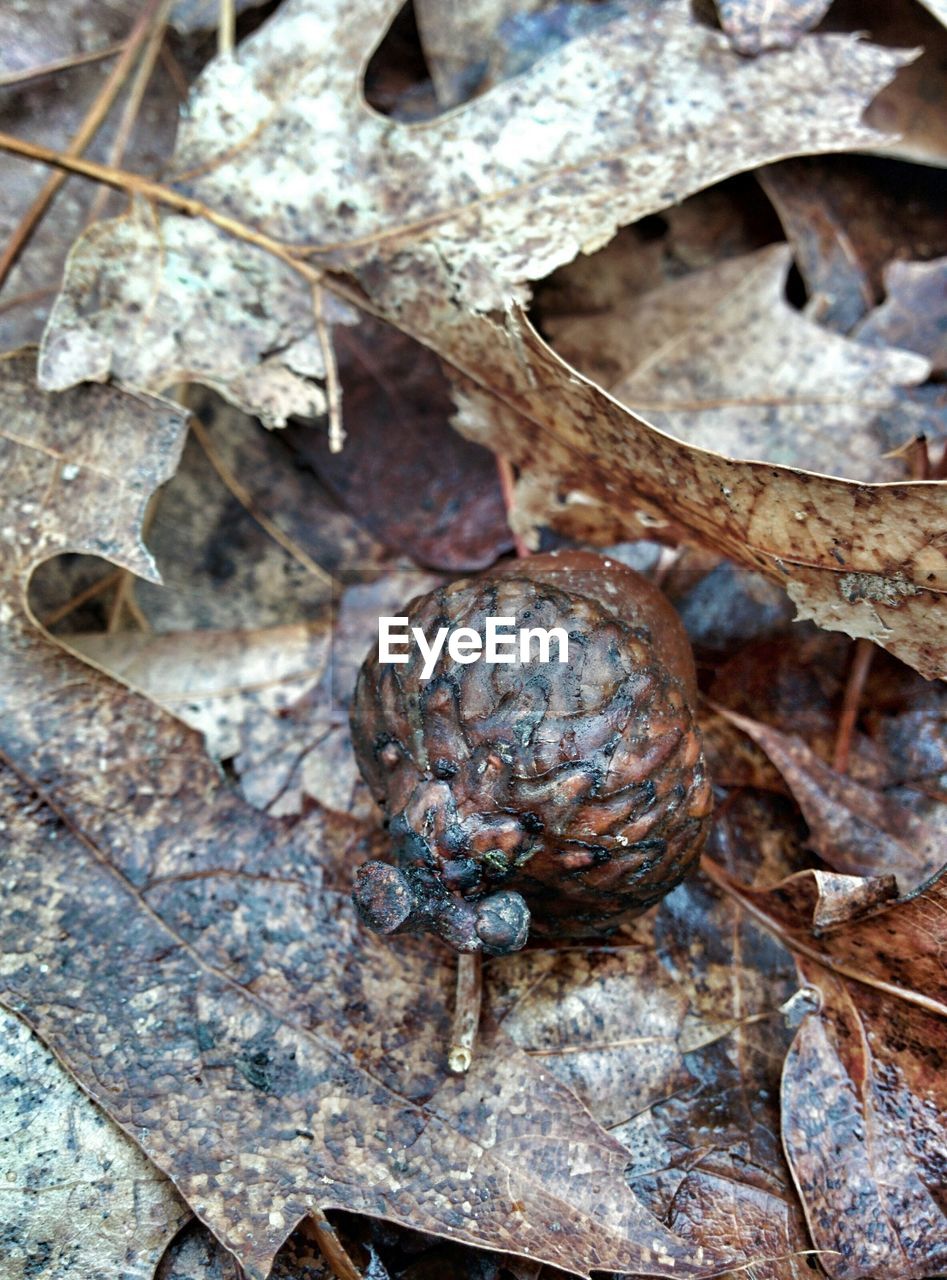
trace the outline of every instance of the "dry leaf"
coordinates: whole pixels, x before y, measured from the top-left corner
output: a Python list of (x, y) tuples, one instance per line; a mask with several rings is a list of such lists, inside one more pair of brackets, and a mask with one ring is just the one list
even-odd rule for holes
[[(722, 37), (693, 20), (685, 0), (627, 18), (580, 39), (455, 114), (422, 125), (398, 126), (368, 109), (360, 93), (360, 68), (398, 4), (339, 7), (333, 0), (290, 0), (229, 59), (212, 62), (199, 82), (179, 134), (174, 171), (189, 192), (291, 244), (312, 246), (316, 263), (356, 274), (382, 311), (454, 359), (465, 353), (449, 322), (461, 303), (486, 313), (524, 296), (520, 282), (540, 276), (628, 223), (726, 175), (790, 152), (873, 144), (878, 136), (858, 123), (861, 110), (904, 58), (843, 37), (811, 38), (792, 51), (749, 63), (728, 51)], [(311, 290), (283, 261), (200, 220), (138, 207), (125, 219), (93, 230), (74, 249), (67, 281), (46, 339), (40, 378), (49, 390), (111, 373), (134, 385), (153, 389), (197, 377), (274, 422), (291, 412), (313, 413), (322, 363), (313, 327)], [(679, 101), (680, 76), (687, 67), (688, 98)], [(529, 230), (541, 218), (542, 238)]]
[[(365, 109), (355, 73), (377, 32), (377, 13), (346, 12), (344, 29), (330, 0), (292, 0), (244, 44), (239, 59), (211, 64), (194, 99), (178, 150), (177, 167), (194, 171), (188, 188), (211, 204), (237, 210), (291, 243), (318, 238), (320, 264), (353, 272), (386, 316), (436, 349), (486, 394), (489, 411), (465, 402), (464, 430), (557, 478), (558, 485), (611, 505), (617, 492), (633, 537), (642, 530), (635, 511), (666, 521), (672, 493), (674, 520), (742, 562), (780, 577), (802, 612), (823, 624), (876, 638), (930, 675), (942, 670), (942, 632), (936, 600), (944, 564), (929, 535), (943, 526), (940, 491), (849, 488), (811, 477), (728, 463), (667, 441), (560, 366), (514, 312), (492, 318), (486, 311), (507, 308), (522, 278), (544, 273), (617, 226), (728, 173), (792, 149), (870, 145), (876, 137), (856, 122), (862, 106), (903, 58), (845, 38), (809, 37), (791, 51), (747, 62), (724, 47), (720, 36), (693, 21), (683, 0), (578, 40), (456, 114), (408, 130)], [(308, 376), (293, 403), (296, 354), (305, 349), (308, 374), (316, 368), (308, 289), (293, 284), (287, 263), (200, 220), (138, 209), (125, 220), (101, 227), (80, 242), (45, 345), (41, 378), (48, 388), (113, 371), (136, 384), (155, 386), (181, 376), (202, 376), (276, 421), (291, 408), (312, 409), (314, 384)], [(686, 63), (699, 149), (666, 103), (676, 98), (677, 68)], [(520, 234), (525, 212), (556, 230), (540, 240)], [(257, 373), (263, 328), (278, 347)], [(419, 153), (428, 163), (432, 187), (415, 186)], [(354, 185), (349, 156), (360, 155), (362, 181)], [(648, 156), (640, 156), (640, 126), (648, 130)], [(238, 291), (214, 302), (206, 288)], [(482, 170), (486, 185), (471, 186), (470, 173)], [(341, 51), (327, 63), (320, 55), (326, 47)], [(137, 307), (138, 323), (128, 326), (128, 307)], [(592, 102), (596, 128), (584, 126)], [(182, 280), (195, 288), (182, 302)]]
[(797, 991), (790, 957), (738, 905), (698, 878), (677, 889), (633, 929), (633, 936), (586, 948), (534, 949), (491, 963), (488, 973), (490, 1007), (512, 1039), (536, 1061), (576, 1091), (597, 1118), (630, 1149), (629, 1183), (660, 1218), (697, 1249), (723, 1237), (748, 1257), (761, 1280), (799, 1280), (808, 1274), (804, 1259), (787, 1257), (809, 1245), (780, 1144), (778, 1121), (780, 1045), (788, 1047), (792, 1034), (780, 1007)]
[[(767, 890), (739, 888), (739, 897), (774, 926), (796, 951), (801, 975), (820, 991), (821, 1009), (804, 1020), (783, 1068), (782, 1122), (785, 1146), (815, 1244), (824, 1252), (820, 1261), (833, 1280), (854, 1280), (867, 1275), (882, 1275), (893, 1280), (922, 1280), (947, 1266), (947, 1223), (940, 1194), (947, 1151), (947, 1104), (943, 1068), (947, 1042), (947, 998), (943, 962), (947, 901), (943, 876), (909, 899), (885, 905), (883, 888), (874, 896), (860, 878), (804, 871)], [(812, 933), (819, 919), (844, 922)], [(844, 1152), (844, 1175), (840, 1176), (840, 1153)]]
[(847, 335), (883, 296), (883, 272), (893, 258), (904, 255), (927, 259), (947, 252), (947, 231), (943, 217), (943, 175), (937, 171), (870, 156), (838, 156), (794, 159), (759, 170), (758, 178), (779, 214), (809, 296), (805, 312), (819, 324)]
[(947, 837), (895, 799), (865, 786), (828, 767), (797, 735), (785, 735), (771, 727), (721, 708), (722, 713), (763, 749), (785, 778), (808, 824), (812, 846), (830, 866), (849, 876), (875, 876), (887, 874), (896, 876), (900, 890), (905, 893), (919, 886), (947, 863)]
[[(240, 802), (201, 752), (195, 734), (68, 655), (35, 631), (23, 609), (24, 578), (38, 561), (65, 548), (89, 549), (154, 575), (137, 530), (146, 500), (178, 456), (183, 425), (177, 408), (91, 385), (51, 398), (33, 387), (31, 358), (6, 359), (4, 395), (18, 404), (16, 437), (3, 438), (13, 535), (4, 564), (2, 683), (7, 700), (0, 726), (2, 756), (50, 809), (11, 808), (0, 923), (3, 999), (37, 1030), (92, 1096), (174, 1182), (192, 1209), (237, 1256), (252, 1280), (262, 1280), (292, 1228), (315, 1206), (351, 1209), (471, 1243), (503, 1249), (584, 1273), (590, 1268), (698, 1277), (730, 1260), (705, 1248), (703, 1260), (643, 1208), (624, 1183), (625, 1149), (595, 1124), (571, 1093), (509, 1045), (486, 1038), (474, 1070), (465, 1079), (447, 1078), (444, 1059), (452, 968), (443, 955), (409, 942), (393, 948), (359, 929), (348, 897), (321, 890), (320, 849), (339, 862), (364, 859), (367, 833), (348, 820), (315, 810), (297, 824), (269, 820)], [(100, 511), (110, 502), (113, 520), (103, 534)], [(27, 946), (21, 929), (25, 914), (32, 922)]]
[(909, 407), (904, 404), (898, 388), (922, 383), (930, 373), (927, 362), (900, 351), (873, 351), (820, 329), (785, 302), (785, 281), (792, 261), (788, 245), (774, 245), (669, 283), (640, 297), (603, 323), (602, 316), (577, 319), (551, 331), (557, 350), (584, 373), (581, 352), (592, 349), (600, 367), (607, 360), (616, 373), (608, 385), (615, 396), (635, 412), (675, 438), (734, 457), (758, 459), (861, 480), (891, 480), (904, 475), (903, 462), (881, 456), (916, 434)]
[[(68, 5), (52, 0), (0, 5), (0, 129), (57, 147), (73, 137), (115, 63), (111, 59), (60, 71), (57, 76), (3, 85), (4, 74), (20, 75), (55, 60), (107, 48), (128, 36), (142, 8), (138, 0), (72, 0)], [(65, 184), (3, 284), (0, 305), (0, 351), (39, 341), (59, 286), (69, 244), (82, 231), (96, 203), (103, 198), (102, 211), (114, 216), (122, 207), (121, 199), (84, 182), (71, 180)], [(134, 167), (145, 173), (157, 173), (173, 143), (179, 104), (178, 92), (160, 66), (150, 81), (128, 140), (128, 154), (134, 154)], [(0, 241), (4, 246), (50, 176), (49, 170), (5, 153), (0, 156)], [(126, 97), (120, 96), (117, 106), (84, 153), (90, 158), (104, 161), (110, 156)]]
[(866, 318), (853, 333), (859, 342), (875, 347), (900, 346), (924, 355), (930, 362), (935, 375), (947, 372), (947, 257), (930, 262), (892, 262), (885, 272), (886, 301)]
[[(4, 1155), (0, 1178), (2, 1275), (38, 1280), (150, 1280), (167, 1243), (191, 1215), (170, 1183), (88, 1099), (25, 1025), (6, 1012), (0, 1011), (0, 1149)], [(33, 809), (29, 793), (14, 787), (16, 803)]]

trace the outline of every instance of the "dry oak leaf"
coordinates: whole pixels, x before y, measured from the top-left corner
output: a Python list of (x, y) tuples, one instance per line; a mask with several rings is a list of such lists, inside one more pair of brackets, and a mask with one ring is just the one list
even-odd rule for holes
[(742, 730), (762, 749), (784, 777), (808, 824), (811, 844), (825, 862), (838, 871), (851, 876), (895, 876), (900, 890), (905, 893), (918, 887), (947, 864), (947, 839), (941, 830), (929, 824), (896, 799), (837, 772), (816, 755), (799, 736), (786, 734), (750, 718), (717, 708), (733, 724)]
[(87, 1092), (173, 1182), (193, 1211), (237, 1257), (252, 1280), (264, 1280), (283, 1241), (314, 1205), (367, 1213), (452, 1239), (523, 1255), (583, 1274), (591, 1268), (665, 1276), (709, 1274), (733, 1260), (705, 1249), (702, 1261), (643, 1207), (623, 1180), (628, 1152), (596, 1124), (570, 1091), (504, 1040), (486, 1039), (474, 1070), (464, 1079), (447, 1076), (445, 1059), (454, 966), (444, 954), (407, 941), (395, 949), (359, 928), (348, 896), (321, 888), (320, 849), (353, 863), (365, 860), (366, 830), (351, 820), (316, 809), (296, 824), (269, 819), (240, 801), (204, 754), (194, 732), (66, 653), (35, 629), (24, 606), (26, 579), (38, 562), (65, 549), (90, 550), (154, 577), (138, 528), (146, 501), (174, 464), (183, 435), (180, 409), (91, 384), (53, 397), (35, 388), (31, 355), (4, 358), (0, 397), (7, 531), (1, 575), (0, 750), (6, 768), (43, 802), (35, 814), (17, 805), (17, 835), (4, 850), (0, 923), (0, 989), (4, 1002), (36, 1030)]
[[(171, 1184), (87, 1098), (27, 1027), (7, 1012), (0, 1012), (0, 1275), (42, 1280), (152, 1280), (156, 1266), (170, 1240), (192, 1216)], [(33, 807), (31, 794), (20, 786), (10, 798), (28, 810)], [(4, 823), (3, 839), (13, 839), (18, 834)]]
[[(482, 314), (526, 297), (521, 282), (541, 277), (588, 245), (605, 243), (618, 227), (728, 175), (783, 155), (877, 145), (881, 136), (859, 123), (863, 108), (910, 55), (874, 47), (848, 36), (807, 39), (794, 50), (748, 63), (729, 50), (725, 37), (696, 21), (686, 0), (664, 0), (571, 43), (463, 109), (420, 125), (401, 125), (368, 108), (361, 89), (362, 70), (401, 0), (289, 0), (229, 58), (212, 61), (195, 87), (179, 135), (170, 180), (179, 190), (293, 248), (321, 268), (355, 275), (375, 307), (449, 358), (464, 356), (468, 340), (452, 331), (469, 307)], [(258, 246), (232, 239), (208, 222), (136, 204), (129, 216), (94, 228), (75, 247), (41, 358), (41, 382), (49, 390), (113, 374), (128, 384), (156, 391), (183, 378), (203, 380), (272, 422), (318, 409), (322, 363), (313, 315), (312, 280), (294, 279), (291, 265)]]
[(819, 1261), (834, 1280), (922, 1280), (947, 1268), (947, 1219), (943, 1197), (947, 1164), (947, 1088), (943, 1068), (947, 1046), (947, 885), (942, 874), (905, 899), (893, 900), (891, 877), (870, 880), (815, 871), (801, 872), (764, 891), (735, 885), (721, 870), (707, 868), (794, 949), (801, 977), (819, 991), (821, 1008), (804, 1019), (782, 1070), (782, 1139), (816, 1247), (825, 1251)]
[[(235, 59), (210, 64), (192, 100), (176, 156), (180, 183), (190, 195), (248, 221), (330, 271), (354, 274), (371, 307), (445, 357), (465, 381), (460, 428), (547, 479), (554, 522), (572, 499), (615, 510), (627, 537), (670, 525), (750, 566), (782, 579), (801, 612), (828, 627), (871, 636), (931, 676), (946, 670), (940, 593), (946, 580), (947, 501), (942, 487), (871, 489), (719, 458), (666, 438), (560, 363), (514, 307), (522, 279), (540, 276), (632, 221), (728, 174), (790, 152), (872, 146), (879, 136), (858, 122), (863, 107), (906, 56), (846, 37), (806, 37), (794, 49), (747, 61), (731, 51), (723, 35), (697, 23), (686, 0), (669, 0), (574, 42), (465, 108), (423, 125), (404, 127), (366, 108), (359, 71), (396, 4), (345, 6), (326, 0), (289, 0), (242, 46)], [(312, 278), (300, 283), (290, 262), (198, 218), (156, 213), (139, 202), (125, 220), (99, 225), (78, 243), (45, 340), (40, 379), (49, 390), (112, 374), (151, 389), (187, 377), (203, 378), (275, 423), (291, 411), (311, 411), (320, 395)]]
[(860, 480), (892, 480), (904, 475), (903, 463), (881, 456), (913, 436), (910, 407), (898, 395), (899, 388), (923, 383), (930, 371), (927, 361), (904, 351), (870, 350), (842, 337), (829, 334), (793, 309), (785, 299), (785, 281), (793, 260), (788, 245), (776, 244), (687, 276), (644, 294), (605, 322), (601, 316), (581, 317), (549, 329), (556, 349), (582, 371), (582, 351), (593, 350), (599, 367), (607, 361), (615, 373), (609, 385), (613, 395), (656, 427), (682, 440), (733, 457), (757, 459)]
[(935, 374), (947, 374), (947, 256), (928, 262), (892, 262), (885, 272), (884, 280), (886, 296), (884, 303), (867, 316), (853, 333), (859, 342), (876, 347), (897, 346), (920, 353), (928, 359)]
[(898, 256), (924, 258), (947, 254), (947, 229), (943, 216), (943, 173), (930, 168), (871, 155), (795, 158), (760, 170), (757, 177), (779, 216), (807, 291), (806, 315), (835, 332), (849, 334), (883, 296), (883, 270)]

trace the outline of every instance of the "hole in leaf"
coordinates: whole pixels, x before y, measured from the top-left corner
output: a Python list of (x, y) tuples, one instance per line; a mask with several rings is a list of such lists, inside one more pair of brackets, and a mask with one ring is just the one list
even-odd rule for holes
[(428, 66), (420, 38), (413, 4), (410, 0), (399, 12), (370, 60), (365, 72), (364, 93), (368, 104), (381, 114), (404, 122), (415, 122), (431, 118), (439, 112)]

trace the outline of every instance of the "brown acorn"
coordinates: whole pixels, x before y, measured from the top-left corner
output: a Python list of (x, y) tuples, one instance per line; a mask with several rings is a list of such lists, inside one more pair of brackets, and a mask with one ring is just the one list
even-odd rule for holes
[(529, 935), (566, 938), (605, 934), (660, 900), (696, 864), (707, 830), (712, 800), (693, 711), (697, 685), (690, 647), (679, 618), (659, 590), (626, 566), (590, 552), (567, 551), (510, 562), (481, 577), (464, 579), (415, 599), (404, 609), (410, 626), (421, 627), (429, 642), (440, 627), (469, 627), (483, 637), (488, 617), (515, 619), (515, 628), (562, 628), (568, 637), (569, 661), (559, 663), (554, 643), (545, 657), (490, 664), (481, 657), (461, 666), (444, 651), (426, 680), (420, 651), (412, 645), (406, 665), (381, 664), (374, 650), (360, 668), (352, 714), (353, 741), (360, 769), (387, 817), (396, 863), (369, 862), (358, 870), (353, 898), (363, 921), (379, 933), (430, 929), (460, 951), (501, 954), (521, 948)]

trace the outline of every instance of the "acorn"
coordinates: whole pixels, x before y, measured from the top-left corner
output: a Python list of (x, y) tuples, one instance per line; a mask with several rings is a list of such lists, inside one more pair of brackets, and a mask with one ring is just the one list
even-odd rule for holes
[[(679, 617), (657, 587), (621, 563), (590, 552), (564, 551), (506, 563), (479, 577), (462, 579), (410, 601), (403, 614), (431, 642), (440, 629), (470, 628), (464, 635), (486, 637), (490, 619), (516, 620), (504, 635), (522, 640), (522, 629), (540, 629), (559, 639), (524, 650), (507, 643), (503, 661), (451, 657), (446, 645), (432, 664), (417, 645), (408, 645), (399, 662), (380, 662), (377, 649), (365, 659), (358, 678), (350, 720), (359, 769), (385, 813), (395, 861), (365, 863), (357, 872), (353, 900), (363, 922), (376, 932), (432, 931), (460, 952), (503, 954), (522, 948), (529, 936), (564, 939), (606, 935), (660, 900), (696, 865), (708, 827), (712, 799), (695, 718), (696, 678), (691, 650)], [(568, 660), (561, 662), (562, 637), (567, 637)]]

